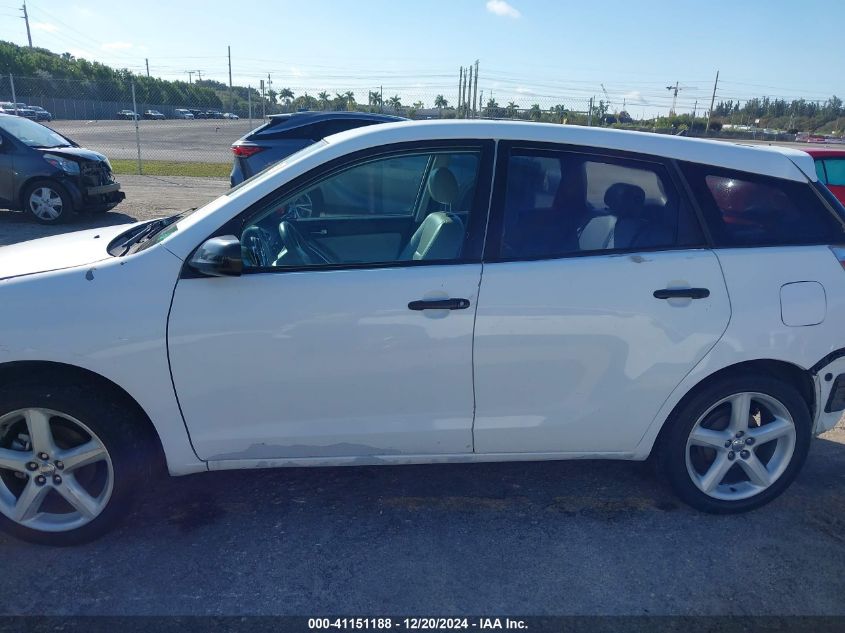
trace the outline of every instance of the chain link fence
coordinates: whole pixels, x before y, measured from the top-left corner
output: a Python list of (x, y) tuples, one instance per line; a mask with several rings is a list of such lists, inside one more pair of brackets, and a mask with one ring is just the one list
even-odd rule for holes
[[(703, 135), (707, 119), (685, 115), (637, 122), (624, 112), (614, 112), (602, 100), (578, 98), (525, 97), (502, 104), (492, 99), (472, 101), (424, 90), (392, 89), (388, 86), (357, 93), (351, 91), (321, 92), (316, 95), (290, 89), (278, 91), (228, 86), (215, 81), (175, 82), (128, 74), (125, 78), (99, 81), (65, 79), (59, 80), (36, 74), (32, 76), (0, 76), (0, 100), (6, 109), (37, 120), (86, 147), (106, 154), (119, 172), (225, 176), (232, 159), (231, 144), (274, 114), (307, 110), (378, 112), (414, 119), (455, 119), (478, 118), (533, 121), (561, 124), (618, 127), (643, 131)], [(770, 139), (758, 130), (737, 131), (710, 129), (708, 135), (732, 138), (765, 138), (769, 140), (794, 140), (777, 133)]]

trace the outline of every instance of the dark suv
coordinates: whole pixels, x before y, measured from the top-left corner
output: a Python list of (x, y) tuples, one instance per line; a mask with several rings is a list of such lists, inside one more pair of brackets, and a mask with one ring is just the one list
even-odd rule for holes
[(0, 114), (0, 207), (26, 211), (41, 223), (56, 224), (66, 221), (73, 211), (105, 212), (112, 208), (125, 198), (119, 183), (115, 182), (111, 167), (105, 156), (84, 148), (47, 127), (24, 118)]
[(271, 115), (268, 123), (252, 131), (233, 144), (234, 163), (230, 178), (232, 186), (236, 185), (276, 162), (309, 145), (330, 135), (355, 128), (388, 122), (395, 122), (407, 120), (401, 117), (374, 113), (309, 111), (286, 114)]

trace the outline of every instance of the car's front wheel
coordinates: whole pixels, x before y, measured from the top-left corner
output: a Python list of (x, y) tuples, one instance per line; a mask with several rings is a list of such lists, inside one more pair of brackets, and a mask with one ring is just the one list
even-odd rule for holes
[(811, 419), (807, 404), (795, 387), (778, 379), (764, 375), (752, 376), (733, 375), (718, 379), (691, 396), (673, 415), (666, 433), (658, 447), (658, 464), (679, 497), (695, 508), (714, 513), (730, 513), (746, 511), (764, 505), (782, 493), (795, 478), (806, 458), (811, 438)]
[(29, 185), (23, 195), (25, 209), (39, 222), (45, 224), (57, 224), (65, 222), (73, 212), (73, 204), (70, 196), (61, 184), (48, 180), (39, 180)]
[(72, 383), (53, 385), (8, 384), (0, 390), (0, 527), (14, 536), (32, 542), (55, 545), (69, 545), (87, 542), (108, 531), (123, 514), (146, 464), (151, 463), (149, 445), (133, 412), (101, 392)]

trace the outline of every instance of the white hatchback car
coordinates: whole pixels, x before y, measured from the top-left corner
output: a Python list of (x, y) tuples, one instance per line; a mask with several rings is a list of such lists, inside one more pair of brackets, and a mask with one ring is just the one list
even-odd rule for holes
[[(737, 512), (763, 505), (784, 491), (803, 464), (812, 436), (833, 427), (845, 406), (845, 249), (844, 209), (818, 181), (812, 159), (802, 152), (571, 126), (492, 122), (391, 123), (343, 133), (304, 149), (188, 216), (47, 238), (0, 249), (0, 520), (7, 531), (30, 541), (80, 543), (103, 533), (124, 510), (133, 492), (162, 455), (171, 474), (264, 467), (605, 458), (655, 461), (683, 501), (708, 512)], [(313, 203), (306, 210), (297, 203), (305, 193)]]

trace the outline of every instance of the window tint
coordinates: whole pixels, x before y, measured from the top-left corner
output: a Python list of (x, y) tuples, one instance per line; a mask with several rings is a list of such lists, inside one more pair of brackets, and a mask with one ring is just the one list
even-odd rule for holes
[(817, 175), (820, 181), (827, 184), (827, 175), (825, 171), (824, 163), (822, 160), (816, 159), (814, 162)]
[(463, 257), (480, 160), (479, 152), (412, 153), (364, 161), (329, 174), (312, 184), (261, 206), (246, 224), (240, 238), (247, 268), (291, 267), (423, 261), (456, 261)]
[(825, 159), (824, 164), (827, 175), (827, 179), (824, 183), (834, 186), (845, 186), (845, 158), (837, 158), (835, 159)]
[(567, 152), (528, 151), (520, 150), (509, 157), (502, 225), (501, 257), (508, 259), (554, 257), (590, 251), (640, 250), (696, 243), (701, 240), (700, 231), (683, 206), (663, 166), (654, 163)]
[(822, 243), (841, 240), (843, 236), (842, 225), (824, 205), (809, 184), (692, 164), (685, 164), (683, 168), (706, 216), (717, 246), (742, 246)]

